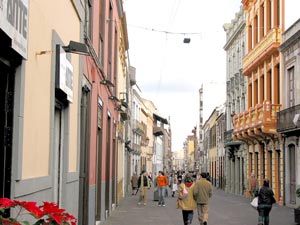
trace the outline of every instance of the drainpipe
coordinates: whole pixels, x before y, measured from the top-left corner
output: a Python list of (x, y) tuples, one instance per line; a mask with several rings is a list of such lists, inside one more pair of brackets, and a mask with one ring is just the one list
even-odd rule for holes
[[(283, 152), (283, 160), (284, 164), (283, 169), (283, 175), (285, 179), (285, 172), (286, 168), (285, 170), (286, 165), (285, 160), (285, 152), (286, 154), (285, 149), (285, 142), (286, 138), (285, 135), (282, 135), (283, 141), (283, 148), (282, 146)], [(285, 185), (286, 181), (284, 179), (283, 186), (283, 204), (284, 206), (286, 202), (285, 195)]]

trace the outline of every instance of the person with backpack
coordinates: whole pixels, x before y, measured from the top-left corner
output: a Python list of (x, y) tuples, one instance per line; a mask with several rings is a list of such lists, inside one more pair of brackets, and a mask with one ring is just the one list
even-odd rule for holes
[(193, 197), (194, 184), (192, 176), (191, 177), (188, 173), (184, 178), (184, 182), (179, 185), (178, 189), (178, 193), (177, 208), (181, 209), (182, 210), (182, 214), (183, 220), (184, 225), (191, 225), (192, 223), (194, 212), (195, 207), (196, 209), (196, 202)]

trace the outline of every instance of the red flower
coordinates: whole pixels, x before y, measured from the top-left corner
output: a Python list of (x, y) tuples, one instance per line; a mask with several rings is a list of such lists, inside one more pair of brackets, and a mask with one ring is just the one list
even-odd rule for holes
[(0, 209), (3, 208), (7, 208), (14, 207), (16, 204), (16, 202), (7, 198), (0, 198)]
[(40, 208), (43, 208), (45, 214), (60, 214), (64, 212), (65, 211), (64, 209), (60, 209), (57, 204), (56, 204), (52, 202), (44, 202), (44, 205)]
[(28, 202), (22, 201), (18, 203), (20, 204), (19, 205), (24, 208), (34, 216), (37, 218), (41, 218), (44, 214), (44, 213), (36, 204), (38, 203), (34, 202)]
[(60, 223), (65, 222), (64, 217), (65, 211), (64, 209), (60, 209), (57, 204), (56, 204), (52, 202), (44, 202), (44, 205), (42, 207), (44, 211), (44, 213), (48, 215), (50, 220), (53, 220), (59, 224), (62, 224)]
[(72, 215), (67, 212), (63, 209), (59, 208), (58, 205), (52, 202), (44, 202), (43, 206), (38, 206), (36, 202), (29, 202), (25, 201), (11, 200), (7, 198), (0, 198), (0, 212), (10, 208), (15, 207), (19, 210), (18, 214), (16, 218), (4, 218), (0, 214), (0, 225), (22, 225), (23, 223), (30, 224), (26, 221), (20, 222), (16, 219), (22, 210), (26, 210), (29, 214), (33, 216), (37, 219), (36, 224), (50, 225), (52, 224), (63, 225), (61, 224), (68, 225), (76, 225), (76, 218)]

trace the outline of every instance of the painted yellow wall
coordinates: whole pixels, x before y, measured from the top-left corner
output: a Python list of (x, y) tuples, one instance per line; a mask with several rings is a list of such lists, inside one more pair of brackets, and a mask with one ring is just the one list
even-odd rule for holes
[[(52, 30), (55, 30), (67, 46), (69, 40), (80, 41), (80, 25), (79, 20), (71, 1), (52, 0), (53, 1), (30, 1), (29, 5), (28, 58), (25, 68), (25, 84), (24, 107), (24, 117), (22, 170), (22, 179), (45, 176), (49, 175), (50, 146), (50, 136), (51, 128), (50, 113), (53, 112), (50, 100), (51, 86), (50, 82), (51, 76), (52, 52), (41, 55), (36, 55), (38, 51), (52, 50)], [(77, 166), (78, 110), (78, 80), (79, 76), (78, 72), (79, 56), (72, 53), (72, 61), (74, 77), (73, 102), (70, 106), (69, 149), (69, 171), (76, 171)]]
[(190, 139), (188, 141), (188, 153), (189, 155), (193, 154), (194, 150), (194, 140)]

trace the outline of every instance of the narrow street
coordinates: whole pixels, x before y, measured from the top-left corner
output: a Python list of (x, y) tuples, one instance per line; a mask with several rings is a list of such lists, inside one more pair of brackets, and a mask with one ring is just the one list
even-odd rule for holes
[[(183, 225), (181, 211), (175, 208), (176, 198), (168, 197), (166, 199), (166, 207), (158, 207), (156, 201), (153, 201), (153, 193), (154, 189), (148, 190), (148, 203), (146, 206), (138, 205), (138, 195), (134, 196), (127, 196), (122, 200), (120, 204), (104, 224), (105, 225), (152, 225)], [(228, 194), (221, 190), (214, 189), (214, 194), (210, 202), (209, 220), (208, 225), (253, 225), (257, 224), (257, 213), (250, 205), (250, 200), (240, 196)], [(275, 204), (270, 214), (270, 225), (296, 225), (293, 221), (294, 216), (293, 209)], [(192, 225), (198, 225), (197, 213), (195, 209), (194, 213), (194, 217)]]

